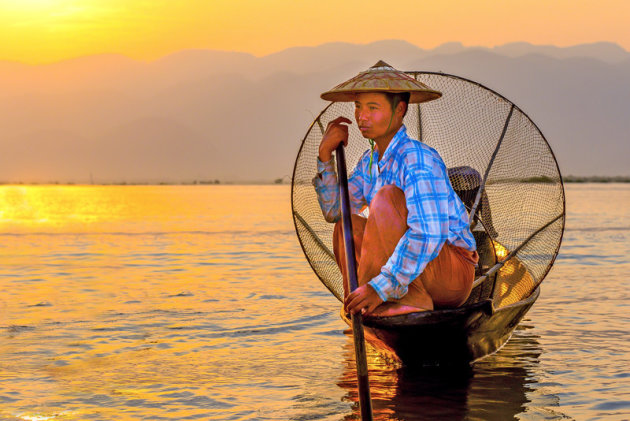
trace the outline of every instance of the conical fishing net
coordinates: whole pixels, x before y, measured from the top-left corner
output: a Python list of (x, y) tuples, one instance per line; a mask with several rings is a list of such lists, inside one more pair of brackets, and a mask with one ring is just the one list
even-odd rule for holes
[[(475, 285), (467, 304), (491, 298), (495, 307), (509, 305), (528, 297), (542, 281), (550, 269), (558, 252), (564, 228), (565, 210), (563, 183), (555, 158), (545, 138), (530, 118), (506, 98), (479, 84), (456, 76), (427, 72), (407, 72), (412, 76), (444, 94), (441, 99), (421, 104), (411, 104), (404, 121), (410, 137), (421, 140), (438, 151), (449, 169), (451, 184), (473, 216), (472, 228), (480, 256)], [(295, 227), (306, 258), (321, 281), (341, 301), (343, 297), (343, 280), (333, 254), (332, 235), (334, 225), (324, 220), (312, 182), (316, 174), (316, 160), (323, 132), (329, 121), (342, 116), (354, 121), (354, 103), (332, 103), (322, 111), (307, 131), (295, 162), (292, 184), (292, 207)], [(369, 146), (354, 123), (350, 126), (349, 144), (346, 148), (348, 174), (352, 172), (360, 157)]]

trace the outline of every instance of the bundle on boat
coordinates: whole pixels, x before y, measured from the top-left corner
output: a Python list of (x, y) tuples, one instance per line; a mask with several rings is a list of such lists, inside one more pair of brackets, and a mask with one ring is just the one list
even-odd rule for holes
[[(407, 365), (449, 362), (472, 362), (492, 353), (505, 344), (520, 321), (539, 296), (541, 283), (551, 268), (559, 250), (565, 223), (565, 203), (562, 179), (555, 157), (542, 133), (526, 114), (506, 98), (480, 84), (457, 76), (428, 72), (407, 72), (418, 80), (444, 93), (440, 100), (410, 106), (404, 121), (410, 136), (436, 149), (448, 167), (450, 182), (468, 210), (480, 260), (476, 268), (473, 289), (466, 303), (457, 308), (439, 308), (435, 310), (388, 317), (365, 316), (363, 320), (368, 340), (380, 351)], [(310, 126), (302, 142), (294, 167), (291, 192), (293, 217), (297, 234), (306, 257), (316, 275), (335, 297), (343, 301), (343, 279), (332, 251), (333, 225), (324, 220), (312, 182), (321, 139), (328, 122), (340, 116), (354, 119), (354, 103), (335, 102), (326, 107)], [(351, 130), (346, 155), (349, 174), (369, 145), (357, 130)], [(349, 323), (349, 318), (341, 311), (342, 318)]]

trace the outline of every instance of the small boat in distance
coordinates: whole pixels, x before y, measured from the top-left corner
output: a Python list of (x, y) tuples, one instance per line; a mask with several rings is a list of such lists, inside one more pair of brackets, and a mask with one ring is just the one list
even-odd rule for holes
[[(555, 157), (542, 133), (526, 114), (506, 98), (478, 83), (457, 76), (431, 72), (406, 72), (418, 80), (443, 93), (442, 99), (410, 106), (404, 122), (411, 137), (420, 140), (438, 151), (448, 167), (451, 184), (468, 209), (480, 259), (470, 297), (462, 306), (388, 317), (364, 316), (363, 323), (367, 341), (387, 357), (407, 365), (471, 363), (497, 351), (508, 341), (517, 325), (539, 296), (541, 283), (554, 263), (563, 236), (565, 217), (565, 203), (562, 179)], [(323, 284), (342, 302), (343, 296), (343, 280), (332, 251), (333, 224), (324, 221), (311, 180), (316, 176), (316, 159), (320, 140), (329, 121), (341, 115), (353, 120), (355, 106), (350, 103), (332, 103), (314, 120), (302, 142), (295, 164), (292, 181), (292, 210), (297, 235), (308, 262)], [(346, 154), (349, 173), (368, 146), (360, 134), (351, 129)], [(341, 318), (351, 325), (349, 317), (341, 309)]]

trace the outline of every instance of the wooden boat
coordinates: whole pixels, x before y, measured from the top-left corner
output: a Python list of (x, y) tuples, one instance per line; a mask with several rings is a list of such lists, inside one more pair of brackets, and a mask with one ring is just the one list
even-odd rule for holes
[[(441, 100), (410, 107), (405, 122), (410, 135), (437, 149), (448, 166), (451, 184), (468, 209), (480, 259), (472, 292), (467, 302), (459, 308), (435, 310), (390, 317), (363, 316), (367, 340), (385, 355), (406, 365), (470, 363), (495, 352), (507, 342), (518, 324), (540, 295), (540, 285), (555, 261), (564, 231), (565, 207), (563, 184), (556, 160), (545, 138), (528, 116), (503, 96), (475, 82), (456, 76), (430, 72), (407, 72), (444, 95)], [(315, 164), (319, 143), (327, 122), (341, 115), (353, 119), (353, 104), (333, 103), (324, 109), (311, 125), (302, 142), (294, 168), (292, 183), (292, 208), (296, 231), (307, 260), (323, 284), (342, 302), (343, 282), (332, 251), (332, 225), (323, 220), (311, 181), (316, 172)], [(351, 132), (346, 154), (350, 170), (367, 147), (360, 135)], [(350, 325), (350, 319), (342, 311), (341, 317)]]
[[(444, 309), (398, 316), (384, 317), (374, 317), (364, 316), (363, 323), (367, 340), (378, 350), (390, 359), (408, 366), (429, 365), (445, 365), (474, 362), (497, 351), (508, 341), (517, 325), (539, 296), (541, 289), (537, 288), (529, 297), (516, 303), (496, 309), (490, 299), (453, 309)], [(351, 326), (350, 317), (341, 310), (341, 318)]]

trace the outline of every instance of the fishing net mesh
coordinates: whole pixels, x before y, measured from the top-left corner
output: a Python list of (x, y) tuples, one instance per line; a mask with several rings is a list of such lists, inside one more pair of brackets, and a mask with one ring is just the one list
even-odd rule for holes
[[(528, 116), (506, 99), (489, 89), (465, 79), (439, 73), (409, 72), (413, 77), (444, 94), (441, 99), (427, 103), (410, 105), (404, 121), (410, 137), (421, 140), (438, 151), (449, 169), (450, 181), (469, 211), (476, 206), (473, 230), (480, 256), (476, 277), (482, 276), (494, 266), (496, 272), (474, 289), (467, 303), (490, 298), (496, 307), (512, 304), (529, 296), (542, 281), (553, 264), (561, 242), (565, 217), (563, 184), (555, 158), (546, 140)], [(317, 276), (340, 301), (343, 297), (343, 279), (333, 254), (332, 235), (334, 225), (324, 220), (312, 182), (316, 174), (316, 160), (322, 135), (329, 121), (343, 115), (354, 122), (354, 103), (333, 103), (325, 108), (307, 131), (296, 159), (292, 183), (292, 204), (294, 221), (298, 237), (307, 259)], [(346, 154), (349, 175), (369, 145), (356, 128), (352, 123)]]

